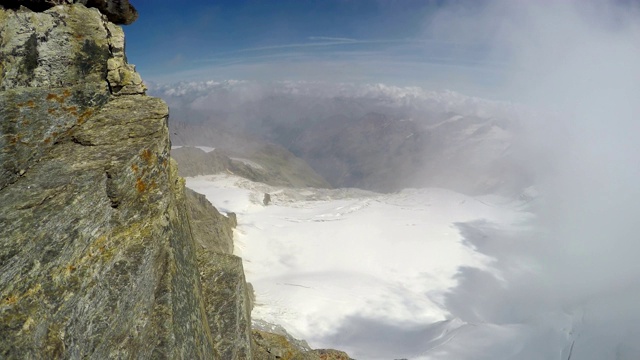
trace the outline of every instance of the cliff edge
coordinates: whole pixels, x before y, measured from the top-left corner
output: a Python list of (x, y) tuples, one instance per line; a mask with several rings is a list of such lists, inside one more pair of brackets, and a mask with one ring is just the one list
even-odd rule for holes
[[(121, 359), (277, 359), (288, 353), (288, 340), (278, 334), (252, 332), (250, 315), (252, 303), (251, 286), (246, 283), (241, 259), (233, 254), (233, 228), (237, 225), (234, 214), (221, 215), (202, 195), (186, 189), (174, 160), (170, 158), (168, 108), (162, 100), (146, 96), (146, 89), (134, 66), (127, 63), (124, 51), (124, 33), (118, 25), (132, 23), (138, 14), (127, 0), (0, 0), (0, 359)], [(290, 359), (345, 358), (342, 352), (307, 351)]]
[(145, 96), (143, 82), (124, 56), (124, 33), (114, 22), (128, 23), (107, 11), (131, 6), (125, 1), (1, 1), (0, 6), (0, 340), (0, 358), (116, 358), (251, 359), (249, 303), (240, 259), (228, 254), (216, 253), (193, 240), (184, 184), (169, 156), (168, 109), (162, 100)]

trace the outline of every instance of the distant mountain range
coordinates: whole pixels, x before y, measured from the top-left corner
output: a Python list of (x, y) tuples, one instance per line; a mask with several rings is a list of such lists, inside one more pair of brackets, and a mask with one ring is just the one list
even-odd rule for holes
[(171, 107), (170, 126), (174, 145), (210, 146), (240, 156), (257, 155), (256, 149), (275, 144), (302, 159), (333, 187), (356, 187), (375, 191), (390, 192), (409, 187), (437, 186), (472, 194), (492, 192), (518, 192), (531, 183), (531, 176), (518, 161), (512, 146), (520, 131), (519, 116), (523, 110), (511, 104), (466, 97), (454, 92), (430, 92), (417, 88), (401, 88), (382, 85), (365, 85), (281, 82), (267, 85), (240, 81), (184, 83), (171, 86), (151, 86), (151, 92), (165, 99)]

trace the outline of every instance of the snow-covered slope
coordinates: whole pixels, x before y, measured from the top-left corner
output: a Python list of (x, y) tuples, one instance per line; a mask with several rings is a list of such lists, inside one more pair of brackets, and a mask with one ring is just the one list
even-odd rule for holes
[[(204, 194), (219, 210), (237, 212), (239, 221), (236, 237), (236, 252), (244, 258), (248, 281), (253, 284), (256, 294), (255, 318), (283, 325), (295, 336), (308, 340), (313, 347), (339, 347), (359, 359), (383, 359), (413, 357), (450, 341), (449, 334), (466, 325), (453, 317), (445, 304), (445, 294), (456, 286), (460, 267), (469, 267), (491, 271), (491, 259), (477, 252), (472, 245), (464, 242), (456, 224), (482, 220), (511, 231), (523, 228), (530, 216), (518, 202), (494, 196), (484, 197), (471, 197), (443, 189), (410, 189), (392, 194), (381, 194), (354, 189), (300, 189), (276, 188), (228, 175), (216, 175), (187, 178), (187, 186)], [(401, 340), (393, 338), (394, 332), (385, 331), (385, 326), (403, 328), (408, 335), (412, 329), (420, 329), (418, 337)], [(264, 193), (270, 193), (272, 202), (267, 206), (263, 205)], [(367, 323), (371, 325), (364, 331), (356, 329)]]

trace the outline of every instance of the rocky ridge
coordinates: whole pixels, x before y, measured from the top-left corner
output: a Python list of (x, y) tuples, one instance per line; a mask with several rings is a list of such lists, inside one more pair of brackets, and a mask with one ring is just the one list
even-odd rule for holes
[(131, 23), (138, 15), (128, 1), (84, 1), (30, 0), (24, 1), (0, 1), (0, 340), (0, 358), (92, 358), (277, 359), (273, 351), (262, 352), (251, 329), (251, 289), (245, 280), (241, 259), (233, 255), (234, 214), (221, 215), (203, 196), (186, 190), (175, 163), (171, 158), (168, 125), (168, 108), (163, 101), (145, 95), (145, 87), (134, 67), (126, 62), (123, 32), (117, 24)]
[(138, 17), (137, 10), (130, 4), (128, 0), (21, 0), (17, 1), (5, 0), (1, 4), (7, 8), (17, 8), (23, 6), (34, 11), (44, 11), (57, 5), (61, 5), (77, 3), (90, 7), (97, 8), (101, 13), (105, 15), (110, 22), (120, 25), (127, 25), (133, 23)]
[(280, 146), (271, 144), (262, 144), (251, 151), (235, 152), (236, 156), (217, 148), (208, 153), (198, 148), (185, 146), (172, 150), (172, 157), (178, 162), (180, 176), (188, 177), (221, 173), (231, 173), (255, 182), (261, 182), (272, 186), (328, 188), (331, 186), (301, 159), (296, 157), (288, 151)]
[[(354, 187), (380, 192), (394, 192), (405, 188), (424, 187), (444, 187), (468, 194), (502, 193), (511, 196), (530, 186), (533, 178), (522, 162), (519, 143), (524, 131), (521, 120), (534, 116), (524, 109), (508, 104), (477, 99), (450, 92), (426, 92), (420, 89), (348, 84), (335, 85), (298, 82), (285, 82), (265, 85), (257, 82), (231, 81), (220, 83), (208, 81), (159, 86), (152, 85), (150, 90), (171, 104), (174, 120), (171, 125), (172, 141), (176, 144), (214, 146), (218, 149), (237, 148), (239, 143), (249, 151), (255, 142), (276, 144), (304, 162), (333, 187)], [(249, 141), (233, 141), (238, 138), (253, 139)], [(227, 135), (221, 135), (219, 129), (224, 129)]]
[[(141, 79), (124, 57), (124, 32), (94, 8), (65, 3), (37, 13), (23, 7), (16, 9), (0, 9), (0, 150), (0, 339), (0, 358), (221, 358), (231, 353), (237, 358), (251, 358), (247, 291), (239, 260), (215, 263), (236, 276), (215, 284), (219, 292), (229, 288), (242, 299), (236, 302), (244, 311), (211, 311), (213, 298), (205, 298), (202, 269), (197, 266), (199, 249), (193, 239), (183, 181), (169, 157), (168, 108), (161, 100), (145, 96)], [(231, 343), (220, 333), (233, 338)]]

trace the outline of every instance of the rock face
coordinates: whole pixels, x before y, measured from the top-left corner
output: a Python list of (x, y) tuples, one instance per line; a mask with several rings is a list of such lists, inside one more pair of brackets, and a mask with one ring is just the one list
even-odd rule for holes
[(126, 63), (124, 51), (125, 42), (123, 30), (103, 17), (98, 10), (79, 5), (54, 7), (42, 13), (34, 12), (24, 8), (17, 10), (4, 10), (0, 16), (0, 36), (2, 43), (0, 50), (0, 91), (21, 87), (38, 88), (67, 88), (81, 84), (92, 84), (105, 85), (105, 79), (112, 95), (121, 95), (144, 94), (145, 88), (139, 75), (133, 66)]
[[(135, 20), (135, 10), (125, 1), (31, 1), (0, 2), (0, 359), (124, 358), (129, 359), (260, 359), (258, 341), (251, 332), (252, 289), (245, 279), (241, 259), (233, 255), (233, 229), (236, 225), (235, 214), (221, 215), (203, 196), (186, 189), (174, 160), (170, 158), (167, 105), (161, 100), (145, 96), (145, 88), (134, 67), (126, 63), (123, 30), (111, 21), (126, 23)], [(314, 353), (301, 359), (318, 359)]]
[(205, 311), (212, 336), (215, 353), (223, 359), (250, 359), (252, 353), (251, 320), (250, 315), (252, 306), (253, 290), (246, 282), (241, 258), (233, 255), (233, 229), (237, 224), (235, 214), (230, 213), (225, 216), (219, 213), (204, 196), (189, 189), (185, 189), (186, 200), (191, 231), (196, 247), (196, 259), (201, 281)]
[(22, 0), (18, 1), (14, 0), (1, 0), (0, 5), (9, 8), (17, 8), (23, 6), (34, 11), (43, 11), (57, 5), (79, 3), (89, 7), (97, 8), (100, 12), (106, 15), (109, 21), (115, 24), (126, 25), (133, 23), (138, 18), (138, 14), (135, 8), (130, 4), (128, 0)]
[(352, 360), (346, 353), (338, 350), (330, 349), (311, 349), (305, 341), (295, 339), (280, 326), (271, 324), (259, 320), (254, 323), (253, 337), (255, 342), (254, 351), (254, 360), (275, 360), (279, 359), (288, 360)]
[[(249, 299), (240, 260), (229, 254), (229, 240), (209, 238), (206, 243), (193, 237), (190, 207), (181, 178), (169, 156), (168, 108), (161, 100), (145, 96), (141, 78), (125, 60), (123, 31), (94, 9), (78, 3), (51, 7), (43, 12), (0, 7), (0, 340), (0, 359), (45, 358), (126, 358), (251, 359)], [(220, 224), (222, 239), (231, 232), (230, 223)], [(28, 0), (29, 9), (43, 10)], [(91, 4), (119, 2), (86, 2)]]
[(209, 251), (214, 253), (233, 254), (233, 229), (237, 224), (236, 218), (234, 213), (229, 213), (225, 216), (221, 214), (216, 208), (212, 206), (205, 196), (190, 189), (186, 188), (184, 193), (186, 194), (190, 217), (191, 231), (196, 242), (200, 247), (205, 248)]

